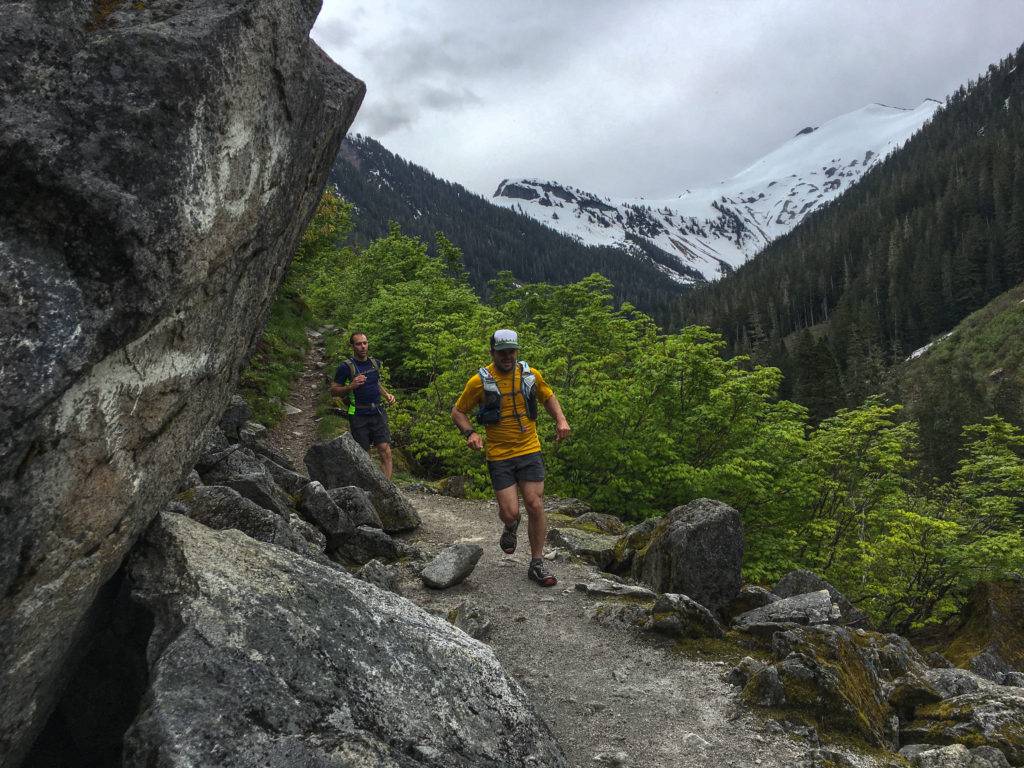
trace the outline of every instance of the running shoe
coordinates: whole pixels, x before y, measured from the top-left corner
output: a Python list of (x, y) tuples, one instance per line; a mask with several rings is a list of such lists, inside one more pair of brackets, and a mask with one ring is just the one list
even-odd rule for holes
[(531, 559), (528, 571), (528, 577), (542, 586), (547, 587), (554, 587), (557, 583), (557, 578), (548, 570), (544, 560), (539, 558)]
[(511, 555), (516, 551), (517, 545), (517, 530), (520, 522), (518, 518), (512, 526), (505, 526), (503, 531), (499, 539), (499, 546), (505, 554)]

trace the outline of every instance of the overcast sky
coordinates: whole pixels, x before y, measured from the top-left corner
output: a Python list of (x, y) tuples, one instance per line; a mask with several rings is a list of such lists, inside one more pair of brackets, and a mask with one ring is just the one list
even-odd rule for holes
[(733, 175), (802, 129), (874, 102), (912, 108), (926, 98), (941, 99), (1024, 42), (1024, 0), (615, 0), (325, 0), (312, 37), (340, 64), (367, 83), (367, 95), (352, 131), (372, 136), (399, 155), (487, 197), (505, 177), (536, 177), (555, 180), (605, 195), (665, 197)]

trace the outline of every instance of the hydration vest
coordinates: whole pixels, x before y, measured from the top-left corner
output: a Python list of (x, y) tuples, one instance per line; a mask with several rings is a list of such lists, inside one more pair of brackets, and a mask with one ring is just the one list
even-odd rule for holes
[[(350, 419), (356, 414), (356, 408), (354, 392), (349, 392), (344, 395), (343, 399), (347, 404), (346, 418)], [(355, 358), (350, 357), (342, 363), (348, 366), (351, 382), (358, 374)], [(379, 377), (381, 365), (380, 361), (370, 356), (369, 361), (372, 366), (373, 370), (377, 372)]]
[[(476, 415), (478, 423), (485, 425), (490, 424), (497, 424), (501, 419), (503, 395), (499, 389), (496, 381), (486, 367), (481, 367), (478, 372), (483, 385), (483, 401)], [(520, 372), (520, 391), (526, 405), (528, 418), (535, 421), (537, 416), (536, 378), (526, 361), (518, 361), (517, 368)], [(515, 390), (515, 369), (513, 369), (513, 385), (511, 395)]]

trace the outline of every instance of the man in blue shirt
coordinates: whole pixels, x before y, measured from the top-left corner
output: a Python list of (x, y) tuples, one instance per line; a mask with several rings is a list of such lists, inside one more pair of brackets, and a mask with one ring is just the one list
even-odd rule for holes
[(381, 404), (382, 396), (389, 405), (395, 403), (395, 397), (387, 391), (380, 381), (380, 362), (368, 355), (368, 340), (366, 334), (354, 331), (350, 336), (350, 345), (353, 350), (353, 356), (338, 366), (331, 389), (332, 396), (343, 396), (353, 392), (354, 410), (350, 408), (350, 428), (353, 438), (368, 452), (371, 444), (376, 446), (384, 475), (390, 479), (393, 471), (391, 439), (386, 415)]

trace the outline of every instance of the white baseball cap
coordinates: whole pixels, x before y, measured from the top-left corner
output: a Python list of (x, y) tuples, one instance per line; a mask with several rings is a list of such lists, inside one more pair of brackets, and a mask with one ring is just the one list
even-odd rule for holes
[(494, 350), (519, 349), (518, 336), (514, 330), (508, 329), (499, 329), (491, 336), (491, 348)]

